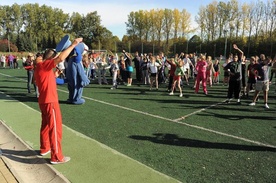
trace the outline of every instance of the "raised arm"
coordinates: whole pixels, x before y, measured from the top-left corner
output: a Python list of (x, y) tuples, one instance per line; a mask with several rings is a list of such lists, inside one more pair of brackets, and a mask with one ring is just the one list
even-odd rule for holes
[(122, 51), (125, 56), (130, 60), (131, 60), (130, 55), (124, 50)]
[(240, 58), (243, 59), (244, 55), (244, 53), (241, 49), (240, 50), (236, 44), (233, 44), (233, 48), (239, 52), (240, 54)]
[(62, 61), (66, 59), (71, 52), (75, 47), (76, 46), (81, 42), (82, 42), (83, 38), (79, 38), (75, 39), (73, 43), (66, 49), (59, 54), (58, 57), (57, 56), (54, 60), (55, 64), (57, 64)]

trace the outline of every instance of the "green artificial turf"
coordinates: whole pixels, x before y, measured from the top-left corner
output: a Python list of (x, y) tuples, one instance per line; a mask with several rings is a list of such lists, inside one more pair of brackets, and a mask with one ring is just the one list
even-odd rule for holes
[[(176, 91), (175, 96), (169, 96), (166, 90), (166, 84), (162, 84), (158, 91), (154, 90), (150, 91), (148, 86), (136, 84), (135, 80), (132, 87), (120, 85), (117, 90), (110, 90), (111, 85), (99, 85), (94, 80), (84, 91), (83, 95), (86, 101), (85, 105), (66, 105), (68, 94), (66, 85), (60, 86), (58, 92), (63, 118), (63, 123), (67, 126), (120, 152), (158, 171), (184, 182), (273, 182), (276, 178), (276, 157), (275, 152), (276, 140), (276, 114), (275, 85), (271, 86), (269, 94), (269, 110), (263, 108), (262, 96), (256, 106), (248, 106), (252, 99), (242, 99), (242, 105), (236, 105), (235, 100), (228, 104), (222, 103), (226, 99), (227, 87), (221, 84), (208, 87), (208, 96), (203, 95), (202, 88), (197, 95), (192, 88), (184, 85), (184, 95), (181, 99)], [(16, 70), (0, 69), (0, 75), (0, 91), (5, 93), (33, 108), (39, 110), (35, 94), (27, 94), (26, 83), (26, 72), (21, 69)], [(274, 146), (274, 148), (264, 146), (264, 144)]]

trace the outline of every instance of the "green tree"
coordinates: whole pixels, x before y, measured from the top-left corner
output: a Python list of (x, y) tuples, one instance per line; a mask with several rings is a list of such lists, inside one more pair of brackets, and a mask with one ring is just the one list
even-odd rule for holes
[(174, 24), (173, 25), (174, 36), (173, 36), (175, 41), (176, 41), (178, 37), (178, 33), (180, 25), (181, 18), (180, 11), (178, 9), (174, 9), (172, 13), (173, 15)]
[(165, 9), (164, 12), (164, 24), (163, 29), (165, 37), (167, 47), (169, 45), (169, 41), (171, 32), (172, 30), (172, 26), (174, 22), (173, 17), (172, 10), (168, 9)]

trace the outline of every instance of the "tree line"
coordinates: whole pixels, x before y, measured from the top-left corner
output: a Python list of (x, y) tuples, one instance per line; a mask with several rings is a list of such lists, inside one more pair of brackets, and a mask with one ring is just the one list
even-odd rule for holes
[(211, 55), (219, 56), (224, 54), (226, 42), (227, 55), (231, 52), (232, 44), (236, 43), (244, 50), (247, 56), (260, 53), (264, 53), (271, 56), (275, 54), (276, 44), (276, 0), (259, 1), (248, 3), (241, 3), (236, 0), (228, 1), (215, 1), (205, 6), (201, 6), (198, 13), (195, 18), (197, 27), (192, 28), (191, 21), (191, 14), (184, 8), (181, 12), (177, 9), (172, 10), (168, 9), (159, 9), (147, 11), (140, 10), (135, 12), (131, 12), (128, 17), (127, 28), (128, 39), (133, 42), (141, 42), (154, 44), (169, 52), (178, 52), (187, 50), (191, 52), (205, 52)]
[(205, 6), (201, 6), (195, 18), (198, 27), (193, 27), (191, 14), (185, 9), (180, 10), (176, 9), (163, 9), (141, 10), (129, 13), (127, 22), (125, 22), (127, 34), (121, 40), (105, 27), (101, 25), (101, 20), (99, 15), (94, 11), (84, 15), (74, 12), (70, 15), (65, 13), (60, 9), (44, 5), (34, 4), (27, 4), (19, 5), (15, 3), (11, 6), (0, 6), (0, 51), (8, 51), (7, 39), (10, 39), (9, 48), (12, 51), (39, 51), (48, 48), (53, 48), (56, 44), (65, 34), (69, 34), (72, 38), (80, 36), (84, 37), (84, 41), (91, 49), (107, 49), (116, 52), (124, 49), (132, 52), (136, 51), (145, 52), (158, 52), (162, 51), (167, 54), (171, 54), (183, 52), (202, 52), (212, 56), (227, 55), (231, 52), (232, 44), (235, 43), (245, 51), (245, 55), (249, 56), (255, 54), (264, 53), (267, 55), (274, 56), (276, 47), (276, 0), (259, 1), (250, 3), (240, 3), (236, 0), (228, 1), (215, 1)]
[[(104, 47), (110, 47), (110, 44), (114, 45), (114, 41), (119, 41), (118, 37), (112, 35), (110, 31), (101, 25), (101, 20), (96, 11), (83, 15), (79, 14), (78, 12), (74, 12), (70, 15), (65, 13), (60, 9), (44, 5), (40, 6), (37, 4), (27, 4), (19, 5), (15, 3), (11, 6), (0, 6), (0, 38), (3, 44), (7, 39), (10, 40), (10, 45), (16, 45), (16, 47), (13, 46), (11, 51), (38, 51), (43, 50), (46, 48), (53, 48), (56, 44), (65, 34), (69, 34), (73, 38), (80, 36), (84, 37), (84, 42), (91, 47), (98, 48), (99, 41)], [(8, 51), (8, 45), (2, 45), (0, 51)]]

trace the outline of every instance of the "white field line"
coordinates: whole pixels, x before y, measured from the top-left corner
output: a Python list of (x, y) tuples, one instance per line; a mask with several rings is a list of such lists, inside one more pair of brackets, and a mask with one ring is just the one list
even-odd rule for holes
[[(171, 119), (148, 113), (146, 112), (140, 111), (126, 107), (120, 106), (119, 105), (106, 102), (98, 100), (83, 96), (83, 98), (87, 99), (88, 100), (93, 101), (111, 106), (134, 112), (137, 113), (149, 116), (167, 121), (183, 125), (198, 129), (216, 134), (229, 137), (243, 141), (251, 143), (258, 145), (267, 147), (276, 148), (276, 146), (274, 145), (264, 143), (237, 136), (225, 133), (210, 129), (195, 125), (190, 124), (183, 122), (179, 122), (180, 120), (180, 118), (176, 119)], [(210, 108), (220, 104), (221, 103), (217, 103), (205, 108), (199, 110), (185, 116), (190, 116), (196, 113), (198, 113), (207, 109), (208, 108)], [(68, 93), (68, 91), (58, 89), (58, 91), (66, 93)], [(7, 76), (12, 77), (12, 76), (7, 75)], [(15, 78), (18, 79), (20, 78)], [(2, 74), (1, 72), (0, 74)]]
[[(221, 132), (206, 128), (199, 126), (194, 125), (183, 122), (179, 122), (179, 121), (177, 118), (176, 120), (163, 117), (145, 112), (140, 111), (133, 109), (125, 107), (110, 103), (94, 99), (87, 97), (82, 97), (84, 98), (93, 101), (119, 108), (134, 112), (145, 115), (153, 117), (175, 123), (187, 126), (205, 131), (229, 137), (247, 142), (255, 144), (262, 146), (270, 147), (272, 148), (276, 148), (276, 146), (252, 140), (237, 136)], [(220, 104), (222, 103), (218, 103), (210, 106), (204, 109), (205, 110), (208, 108), (214, 107), (215, 106)], [(203, 109), (195, 112), (196, 113), (203, 111)], [(188, 114), (188, 116), (192, 115), (193, 113), (189, 114), (191, 115)], [(64, 90), (59, 90), (62, 91)]]
[[(165, 177), (165, 178), (174, 180), (177, 182), (182, 182), (178, 180), (165, 174), (158, 171), (136, 160), (106, 145), (79, 132), (70, 128), (67, 126), (63, 124), (61, 125), (73, 133), (77, 136), (81, 138), (87, 139), (98, 144), (101, 147), (110, 151), (114, 154), (116, 155), (120, 155), (120, 156), (128, 159), (134, 162), (135, 162), (140, 165), (145, 167), (154, 172), (160, 175)], [(41, 114), (41, 112), (37, 110), (32, 108), (25, 104), (21, 102), (19, 102), (20, 104), (24, 106), (28, 109), (38, 113)], [(1, 94), (5, 95), (9, 99), (17, 101), (17, 100), (8, 95), (3, 92), (0, 91), (0, 95)], [(29, 148), (33, 149), (32, 148), (28, 143), (23, 143), (26, 144)], [(58, 89), (60, 91), (66, 93), (68, 93), (68, 91), (66, 91)], [(6, 124), (1, 123), (1, 119), (4, 122), (4, 120), (0, 118), (0, 124), (4, 125)], [(0, 148), (0, 157), (1, 155), (1, 150)], [(19, 139), (21, 139), (20, 137)], [(55, 169), (54, 171), (56, 171)]]
[(192, 115), (199, 113), (208, 109), (224, 103), (227, 99), (223, 101), (215, 104), (213, 104), (209, 106), (193, 112), (191, 113), (176, 119), (173, 120), (178, 121), (183, 120)]

